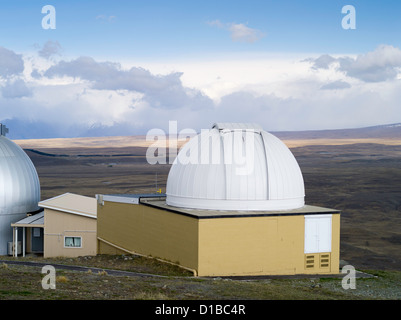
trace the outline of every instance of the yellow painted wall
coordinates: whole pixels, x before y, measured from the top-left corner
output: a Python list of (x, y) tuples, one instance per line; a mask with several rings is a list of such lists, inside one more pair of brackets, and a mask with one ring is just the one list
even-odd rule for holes
[(340, 272), (339, 268), (340, 260), (340, 214), (336, 214), (332, 215), (332, 241), (331, 262), (331, 273), (336, 274)]
[(317, 262), (312, 270), (305, 267), (304, 241), (305, 224), (303, 216), (248, 217), (234, 218), (202, 219), (199, 223), (199, 267), (198, 276), (259, 275), (313, 274), (320, 273), (335, 274), (339, 272), (339, 224), (340, 215), (336, 214), (332, 216), (332, 251), (330, 255), (330, 267), (320, 268)]
[(98, 240), (97, 244), (98, 246), (98, 253), (109, 255), (118, 255), (127, 254), (127, 251), (121, 250), (114, 246), (103, 241)]
[(315, 257), (317, 263), (311, 268), (306, 268), (306, 257), (304, 253), (305, 219), (303, 215), (291, 216), (275, 216), (199, 219), (189, 217), (149, 206), (109, 202), (105, 201), (103, 206), (98, 206), (98, 227), (99, 253), (107, 253), (120, 252), (118, 248), (131, 252), (163, 259), (197, 271), (197, 276), (269, 275), (279, 275), (317, 273), (334, 274), (339, 272), (339, 250), (340, 214), (332, 214), (332, 251), (330, 255), (330, 266), (321, 268), (318, 263), (319, 255)]
[[(46, 208), (44, 215), (44, 257), (56, 257), (58, 256), (73, 257), (97, 254), (97, 243), (96, 234), (97, 224), (96, 219), (58, 211)], [(82, 244), (82, 248), (64, 248), (64, 236), (70, 236), (81, 237)]]
[(255, 217), (207, 219), (200, 220), (199, 269), (199, 275), (236, 275), (291, 274), (298, 273), (303, 267), (303, 216), (292, 216), (290, 217)]
[[(103, 206), (98, 206), (98, 236), (99, 242), (106, 240), (114, 245), (130, 252), (162, 259), (192, 269), (196, 269), (198, 264), (198, 236), (197, 219), (142, 205), (109, 202), (105, 201)], [(99, 248), (99, 253), (106, 253), (111, 251), (110, 246), (102, 245)]]
[[(304, 259), (305, 270), (305, 274), (339, 274), (340, 248), (340, 214), (332, 214), (332, 231), (331, 252), (313, 253), (305, 254)], [(327, 268), (325, 265), (325, 258), (326, 260), (329, 255), (329, 265)], [(307, 266), (307, 262), (312, 260), (314, 261)], [(313, 264), (313, 267), (310, 265)]]

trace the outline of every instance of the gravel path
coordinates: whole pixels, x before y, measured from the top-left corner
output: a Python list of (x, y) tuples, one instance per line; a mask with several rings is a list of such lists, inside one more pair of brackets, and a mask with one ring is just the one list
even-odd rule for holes
[(2, 260), (1, 260), (0, 259), (0, 263), (19, 265), (31, 266), (36, 267), (42, 267), (46, 265), (50, 265), (57, 269), (60, 269), (76, 271), (87, 272), (90, 270), (93, 272), (105, 272), (109, 275), (121, 276), (140, 277), (161, 277), (168, 278), (166, 276), (151, 274), (132, 272), (119, 270), (115, 270), (100, 268), (93, 267), (77, 266), (60, 264), (48, 263), (43, 263), (27, 261)]

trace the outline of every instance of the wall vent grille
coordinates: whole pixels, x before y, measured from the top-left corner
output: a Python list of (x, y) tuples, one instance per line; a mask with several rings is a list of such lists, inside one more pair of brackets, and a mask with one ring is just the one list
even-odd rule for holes
[(313, 269), (315, 266), (315, 255), (306, 255), (305, 258), (305, 269)]
[(304, 257), (305, 261), (304, 259), (305, 270), (314, 271), (318, 272), (319, 271), (323, 271), (325, 272), (330, 271), (331, 261), (330, 253), (314, 253), (312, 254), (306, 254)]
[(330, 264), (330, 254), (320, 254), (319, 260), (320, 262), (320, 268), (323, 269), (329, 268)]

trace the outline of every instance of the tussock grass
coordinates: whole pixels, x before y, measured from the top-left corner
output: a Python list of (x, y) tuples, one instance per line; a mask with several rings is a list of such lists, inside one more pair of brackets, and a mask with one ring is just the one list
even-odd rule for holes
[(56, 282), (61, 283), (67, 283), (69, 281), (67, 277), (65, 276), (57, 276), (56, 278)]
[(133, 299), (134, 300), (167, 300), (168, 298), (166, 295), (160, 292), (142, 292), (144, 291), (134, 294)]
[(101, 271), (100, 272), (99, 270), (98, 275), (103, 276), (108, 275), (108, 273), (104, 270)]

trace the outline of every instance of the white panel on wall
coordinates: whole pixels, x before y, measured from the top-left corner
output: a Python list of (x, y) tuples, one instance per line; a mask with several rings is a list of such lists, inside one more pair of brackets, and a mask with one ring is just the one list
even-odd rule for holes
[(304, 253), (312, 253), (331, 252), (331, 241), (332, 219), (332, 215), (306, 215), (305, 218), (305, 238)]

